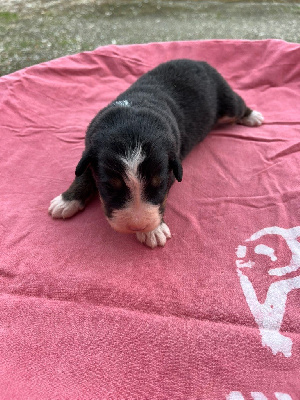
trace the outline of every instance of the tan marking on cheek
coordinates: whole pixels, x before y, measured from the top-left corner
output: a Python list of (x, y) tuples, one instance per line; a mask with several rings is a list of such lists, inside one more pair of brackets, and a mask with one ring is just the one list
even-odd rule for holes
[(107, 212), (105, 204), (99, 192), (99, 197), (102, 209), (103, 210), (105, 215), (107, 214)]
[(164, 200), (162, 204), (163, 207), (166, 205), (168, 194), (166, 194)]

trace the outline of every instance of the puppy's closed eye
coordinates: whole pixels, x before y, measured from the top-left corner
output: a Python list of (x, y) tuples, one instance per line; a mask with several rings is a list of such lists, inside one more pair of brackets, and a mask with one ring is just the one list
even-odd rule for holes
[(124, 183), (120, 178), (114, 177), (115, 178), (111, 178), (107, 181), (103, 182), (103, 186), (107, 189), (111, 191), (116, 191), (120, 190), (124, 187)]
[(114, 177), (116, 178), (112, 178), (109, 180), (109, 184), (115, 189), (121, 189), (123, 187), (124, 183), (120, 178)]
[(150, 182), (153, 187), (159, 187), (162, 182), (161, 178), (157, 175), (156, 175), (152, 177), (151, 182)]

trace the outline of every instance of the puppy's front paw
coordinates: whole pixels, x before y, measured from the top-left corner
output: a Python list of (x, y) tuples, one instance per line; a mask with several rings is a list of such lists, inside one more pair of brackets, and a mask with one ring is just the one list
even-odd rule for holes
[(83, 209), (84, 208), (78, 200), (73, 200), (69, 201), (63, 199), (62, 195), (60, 195), (56, 197), (50, 202), (50, 206), (48, 210), (49, 214), (54, 218), (67, 218), (71, 217), (79, 211)]
[(167, 225), (163, 222), (156, 228), (156, 229), (150, 232), (145, 233), (141, 232), (137, 232), (136, 235), (138, 240), (142, 243), (143, 243), (152, 248), (154, 248), (158, 246), (164, 246), (166, 243), (167, 239), (171, 238), (171, 234), (169, 229)]
[(259, 126), (263, 124), (264, 118), (262, 114), (260, 112), (253, 110), (248, 116), (238, 120), (238, 123), (243, 125), (250, 126)]

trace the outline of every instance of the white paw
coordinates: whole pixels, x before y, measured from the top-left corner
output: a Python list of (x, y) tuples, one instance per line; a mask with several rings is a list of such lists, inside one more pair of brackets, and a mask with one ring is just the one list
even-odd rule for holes
[(262, 114), (260, 112), (253, 110), (250, 115), (239, 120), (238, 123), (243, 125), (250, 126), (259, 126), (263, 124), (264, 118)]
[(60, 195), (56, 197), (50, 202), (50, 206), (48, 210), (49, 214), (54, 218), (67, 218), (71, 217), (79, 211), (83, 209), (84, 208), (78, 200), (76, 200), (68, 201), (63, 199), (62, 195)]
[(166, 243), (167, 239), (171, 238), (171, 234), (169, 229), (167, 225), (163, 222), (153, 231), (147, 233), (137, 232), (136, 235), (138, 240), (142, 243), (143, 243), (152, 248), (154, 248), (158, 246), (164, 246)]

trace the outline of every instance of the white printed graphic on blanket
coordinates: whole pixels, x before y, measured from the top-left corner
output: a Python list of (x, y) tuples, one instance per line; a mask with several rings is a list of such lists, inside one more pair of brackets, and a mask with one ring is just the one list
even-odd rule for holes
[[(244, 398), (241, 392), (237, 391), (232, 391), (227, 397), (226, 395), (226, 400), (244, 400)], [(251, 396), (253, 400), (268, 400), (268, 398), (261, 392), (251, 392)], [(291, 396), (285, 393), (275, 392), (274, 394), (276, 399), (279, 400), (292, 400)]]
[[(300, 226), (289, 229), (280, 228), (275, 226), (262, 229), (251, 236), (246, 242), (252, 242), (257, 240), (266, 235), (280, 235), (286, 242), (292, 254), (289, 264), (281, 267), (269, 269), (268, 274), (271, 275), (285, 278), (272, 283), (268, 289), (266, 299), (264, 303), (259, 303), (255, 289), (249, 278), (243, 272), (243, 268), (255, 268), (255, 263), (250, 260), (246, 262), (243, 260), (247, 254), (247, 245), (242, 245), (238, 246), (236, 253), (238, 260), (236, 261), (237, 271), (242, 289), (249, 307), (259, 328), (262, 340), (262, 345), (267, 346), (271, 349), (274, 355), (281, 353), (286, 357), (290, 357), (292, 353), (292, 340), (279, 332), (283, 319), (288, 295), (292, 290), (300, 288), (300, 275), (288, 279), (288, 274), (297, 271), (300, 267), (300, 244), (297, 239), (300, 237)], [(277, 261), (276, 250), (268, 246), (259, 243), (254, 250), (256, 254), (262, 254), (268, 256), (273, 261)]]

